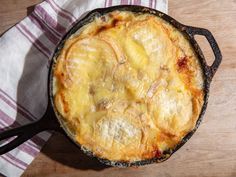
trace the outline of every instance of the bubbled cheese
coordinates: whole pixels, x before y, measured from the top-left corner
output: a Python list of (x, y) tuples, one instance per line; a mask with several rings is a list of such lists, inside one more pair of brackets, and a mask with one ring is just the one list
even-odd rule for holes
[(68, 39), (58, 57), (54, 73), (54, 102), (59, 113), (63, 116), (63, 120), (76, 137), (76, 141), (87, 149), (91, 150), (97, 156), (111, 160), (130, 161), (143, 160), (159, 156), (166, 150), (174, 148), (188, 132), (193, 129), (200, 113), (204, 98), (202, 72), (198, 59), (186, 38), (175, 28), (160, 18), (152, 15), (138, 14), (125, 11), (121, 12), (115, 11), (102, 17), (96, 18)]

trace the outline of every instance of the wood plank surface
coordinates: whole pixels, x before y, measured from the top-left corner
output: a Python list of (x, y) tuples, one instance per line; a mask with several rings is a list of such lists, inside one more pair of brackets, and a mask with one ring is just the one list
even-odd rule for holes
[[(121, 169), (110, 167), (105, 167), (95, 160), (88, 157), (79, 150), (65, 137), (57, 132), (53, 136), (44, 147), (42, 151), (23, 174), (24, 177), (39, 176), (66, 176), (70, 177), (74, 176), (87, 177), (183, 177), (236, 177), (236, 0), (223, 1), (219, 0), (169, 0), (169, 14), (176, 19), (184, 24), (206, 28), (212, 32), (220, 47), (223, 55), (223, 61), (212, 82), (208, 107), (202, 123), (197, 131), (189, 141), (176, 153), (166, 162), (159, 164), (154, 164), (137, 168), (127, 168)], [(2, 33), (17, 22), (23, 18), (30, 12), (31, 6), (41, 1), (39, 0), (0, 0), (0, 33)], [(212, 53), (206, 41), (199, 37), (198, 39), (206, 57), (212, 62)]]

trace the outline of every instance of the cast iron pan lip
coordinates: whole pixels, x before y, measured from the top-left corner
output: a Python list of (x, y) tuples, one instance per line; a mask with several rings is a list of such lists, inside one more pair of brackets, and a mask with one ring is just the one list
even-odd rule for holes
[[(80, 148), (83, 152), (89, 156), (95, 157), (97, 159), (102, 163), (111, 166), (121, 167), (140, 166), (149, 164), (162, 162), (166, 160), (189, 140), (195, 132), (199, 126), (202, 120), (207, 106), (209, 94), (209, 89), (211, 80), (213, 76), (210, 73), (209, 68), (206, 63), (204, 56), (199, 46), (195, 40), (192, 35), (189, 34), (187, 30), (190, 26), (186, 26), (164, 13), (157, 10), (142, 6), (130, 5), (121, 5), (117, 6), (113, 6), (105, 8), (101, 8), (95, 9), (91, 11), (83, 18), (76, 23), (64, 36), (56, 48), (51, 61), (49, 69), (48, 82), (48, 90), (49, 102), (56, 116), (55, 116), (67, 137)], [(156, 157), (149, 159), (130, 162), (122, 161), (113, 161), (96, 156), (95, 154), (78, 143), (70, 132), (67, 128), (63, 121), (62, 122), (63, 118), (60, 114), (55, 107), (53, 99), (53, 73), (57, 58), (67, 39), (79, 29), (90, 22), (92, 22), (95, 18), (116, 10), (121, 11), (128, 11), (136, 13), (142, 13), (140, 14), (146, 13), (158, 16), (171, 24), (181, 32), (185, 35), (190, 42), (193, 48), (199, 59), (200, 64), (203, 72), (204, 82), (204, 101), (201, 112), (195, 126), (193, 130), (188, 133), (174, 149), (171, 149), (165, 152), (162, 157)]]

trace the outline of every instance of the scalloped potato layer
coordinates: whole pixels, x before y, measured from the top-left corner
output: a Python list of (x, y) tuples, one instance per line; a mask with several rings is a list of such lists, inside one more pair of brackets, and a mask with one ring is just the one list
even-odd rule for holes
[(54, 103), (63, 120), (69, 129), (75, 136), (77, 142), (87, 149), (92, 151), (96, 156), (110, 160), (127, 161), (132, 162), (161, 156), (165, 150), (172, 149), (181, 141), (184, 136), (194, 128), (202, 108), (204, 95), (202, 71), (197, 57), (187, 39), (175, 28), (160, 18), (152, 15), (138, 14), (125, 11), (121, 12), (115, 11), (104, 16), (98, 17), (78, 31), (67, 40), (57, 60), (54, 72)]

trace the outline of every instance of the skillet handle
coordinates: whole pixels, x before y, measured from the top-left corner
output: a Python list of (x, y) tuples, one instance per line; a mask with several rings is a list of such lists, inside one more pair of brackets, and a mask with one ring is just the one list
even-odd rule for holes
[(209, 76), (208, 76), (210, 80), (212, 79), (222, 60), (222, 55), (218, 45), (215, 39), (212, 34), (209, 30), (203, 28), (199, 28), (188, 26), (186, 26), (186, 30), (188, 34), (194, 38), (194, 35), (203, 35), (208, 41), (210, 45), (212, 50), (213, 50), (214, 56), (215, 58), (213, 64), (211, 66), (207, 65), (206, 61), (204, 59), (204, 62), (208, 70), (209, 74)]
[(48, 106), (47, 110), (41, 119), (35, 122), (19, 127), (7, 130), (0, 133), (0, 141), (17, 136), (13, 140), (1, 146), (0, 144), (0, 155), (1, 155), (10, 151), (18, 146), (31, 138), (38, 133), (47, 130), (54, 130), (58, 131), (61, 130), (60, 126), (54, 115), (52, 108)]

